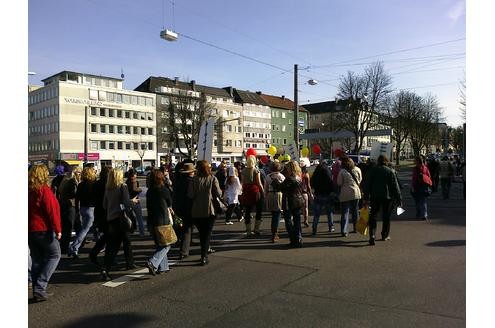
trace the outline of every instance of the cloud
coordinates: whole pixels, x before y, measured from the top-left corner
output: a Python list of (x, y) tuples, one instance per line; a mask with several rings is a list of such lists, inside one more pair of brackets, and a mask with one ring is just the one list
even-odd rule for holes
[(450, 8), (447, 13), (447, 16), (451, 21), (454, 25), (464, 14), (465, 16), (465, 2), (466, 1), (462, 0), (457, 2), (454, 6)]

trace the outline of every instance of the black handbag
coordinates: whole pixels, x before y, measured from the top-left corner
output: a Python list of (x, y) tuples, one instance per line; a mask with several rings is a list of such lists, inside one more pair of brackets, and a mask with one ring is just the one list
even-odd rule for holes
[[(126, 208), (124, 204), (120, 204), (120, 206), (122, 210), (120, 218), (119, 217), (121, 230), (127, 232), (131, 232), (131, 233), (135, 231), (137, 225), (136, 220), (136, 215), (133, 208), (132, 207), (128, 209)], [(124, 185), (122, 185), (121, 188), (121, 200), (123, 197), (123, 191)]]

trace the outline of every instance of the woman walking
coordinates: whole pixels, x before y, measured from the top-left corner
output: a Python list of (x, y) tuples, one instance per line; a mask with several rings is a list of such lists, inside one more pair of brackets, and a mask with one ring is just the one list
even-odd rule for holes
[(121, 225), (121, 220), (123, 209), (128, 210), (132, 209), (132, 203), (129, 197), (129, 193), (123, 179), (123, 172), (119, 169), (111, 169), (107, 181), (103, 203), (103, 208), (107, 211), (108, 232), (104, 263), (105, 263), (105, 270), (102, 271), (103, 278), (106, 280), (111, 280), (109, 273), (122, 242), (127, 265), (127, 270), (136, 268), (134, 263), (132, 250), (129, 235), (129, 231)]
[(286, 229), (289, 235), (290, 241), (289, 247), (296, 248), (302, 247), (301, 220), (301, 213), (305, 203), (302, 190), (302, 182), (300, 176), (301, 170), (297, 162), (292, 160), (285, 164), (286, 177), (283, 182), (279, 185), (279, 189), (283, 192), (284, 200), (283, 205), (284, 217)]
[(232, 213), (235, 212), (237, 219), (241, 222), (242, 215), (241, 210), (239, 206), (239, 202), (238, 198), (242, 193), (242, 187), (239, 179), (237, 175), (237, 171), (235, 167), (229, 167), (227, 170), (227, 176), (226, 181), (224, 186), (225, 188), (224, 196), (228, 207), (226, 213), (225, 224), (230, 225), (234, 223), (231, 221)]
[(66, 175), (62, 181), (58, 190), (59, 194), (59, 199), (62, 227), (62, 235), (60, 243), (62, 254), (69, 254), (69, 246), (71, 239), (73, 229), (78, 225), (77, 223), (79, 214), (76, 208), (76, 197), (77, 187), (80, 181), (81, 171), (80, 167), (76, 167), (66, 173)]
[(89, 257), (91, 262), (95, 264), (99, 267), (99, 264), (97, 260), (97, 255), (105, 248), (108, 232), (108, 224), (106, 215), (106, 211), (103, 207), (103, 203), (104, 197), (108, 174), (111, 168), (107, 166), (103, 166), (100, 172), (99, 177), (94, 186), (93, 191), (95, 199), (94, 220), (98, 233), (98, 237), (94, 246), (90, 252)]
[(149, 229), (153, 237), (156, 249), (155, 253), (152, 256), (146, 263), (150, 274), (155, 275), (160, 273), (169, 271), (168, 257), (167, 255), (172, 245), (163, 246), (158, 243), (159, 238), (157, 234), (156, 227), (163, 225), (167, 225), (171, 224), (170, 217), (172, 213), (172, 199), (169, 190), (166, 186), (165, 177), (163, 172), (159, 170), (155, 170), (150, 176), (150, 187), (146, 194), (146, 203), (148, 214), (148, 219)]
[(323, 162), (317, 166), (311, 178), (311, 184), (314, 189), (313, 217), (312, 230), (312, 236), (316, 236), (320, 215), (325, 207), (328, 219), (328, 228), (329, 232), (334, 232), (333, 213), (333, 200), (332, 195), (334, 191), (331, 172), (327, 165)]
[(415, 201), (416, 209), (416, 219), (423, 220), (427, 220), (428, 215), (427, 212), (427, 204), (426, 200), (430, 193), (430, 186), (426, 183), (424, 181), (431, 178), (430, 172), (424, 162), (424, 158), (421, 156), (417, 156), (415, 159), (415, 163), (416, 165), (413, 169), (412, 176), (411, 189), (411, 193)]
[(279, 224), (282, 208), (282, 199), (283, 195), (279, 187), (279, 185), (286, 179), (280, 172), (282, 168), (280, 162), (273, 162), (271, 165), (271, 172), (267, 176), (265, 180), (265, 187), (264, 185), (265, 194), (266, 210), (271, 212), (271, 235), (272, 233), (271, 242), (274, 243), (279, 240), (278, 231)]
[(303, 219), (304, 219), (303, 223), (305, 227), (309, 227), (309, 223), (308, 219), (309, 213), (309, 204), (311, 199), (313, 199), (312, 188), (311, 186), (309, 172), (308, 174), (307, 168), (309, 165), (309, 161), (305, 160), (306, 161), (301, 161), (301, 173), (302, 187), (303, 195), (305, 202), (304, 206), (302, 210)]
[(209, 262), (208, 257), (208, 253), (212, 229), (216, 218), (215, 210), (212, 201), (213, 197), (221, 197), (222, 192), (219, 186), (218, 179), (211, 174), (211, 165), (205, 160), (197, 161), (196, 170), (196, 174), (193, 179), (192, 183), (192, 187), (188, 194), (188, 195), (192, 200), (191, 208), (192, 207), (191, 215), (193, 223), (197, 228), (200, 236), (201, 252), (201, 265), (207, 265)]
[(358, 204), (361, 196), (360, 184), (362, 180), (361, 170), (355, 165), (353, 160), (346, 156), (341, 157), (341, 169), (337, 177), (337, 184), (340, 188), (340, 195), (339, 199), (341, 204), (341, 232), (342, 236), (347, 237), (348, 233), (349, 213), (352, 217), (353, 231), (354, 234), (356, 231), (356, 224), (359, 214), (359, 208)]
[(82, 218), (81, 223), (81, 228), (77, 233), (74, 241), (70, 244), (68, 252), (69, 257), (79, 258), (78, 257), (79, 248), (81, 247), (86, 236), (93, 224), (94, 220), (94, 211), (96, 202), (94, 190), (93, 190), (96, 177), (95, 171), (93, 167), (85, 167), (82, 172), (81, 177), (81, 182), (78, 184), (76, 194), (76, 208), (78, 208)]
[(260, 233), (259, 229), (262, 221), (261, 214), (261, 206), (257, 206), (261, 199), (261, 193), (263, 193), (263, 187), (261, 183), (260, 171), (256, 167), (256, 156), (250, 155), (247, 159), (245, 168), (241, 172), (241, 179), (243, 192), (241, 198), (241, 203), (245, 210), (244, 215), (247, 236), (249, 237), (252, 235), (251, 214), (254, 208), (256, 212), (254, 234), (258, 234)]
[(32, 260), (31, 271), (31, 275), (33, 295), (35, 301), (45, 301), (50, 295), (47, 291), (47, 285), (59, 262), (61, 253), (59, 241), (62, 235), (61, 230), (61, 224), (60, 209), (57, 200), (48, 184), (48, 177), (49, 173), (46, 165), (33, 165), (29, 171), (28, 184), (28, 239), (30, 254)]
[(139, 196), (142, 190), (139, 185), (139, 183), (137, 180), (137, 173), (134, 169), (128, 172), (128, 177), (126, 181), (126, 184), (129, 191), (129, 197), (133, 200), (132, 205), (133, 210), (136, 215), (136, 219), (140, 237), (144, 237), (145, 232), (144, 223), (142, 213), (142, 208)]

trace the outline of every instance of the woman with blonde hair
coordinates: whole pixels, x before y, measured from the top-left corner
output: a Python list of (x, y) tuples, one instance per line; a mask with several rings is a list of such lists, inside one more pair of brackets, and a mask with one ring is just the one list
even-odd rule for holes
[(246, 228), (246, 233), (248, 237), (252, 235), (251, 228), (251, 213), (254, 207), (256, 210), (256, 219), (255, 223), (254, 234), (259, 234), (262, 220), (261, 216), (262, 214), (260, 209), (263, 208), (258, 203), (263, 201), (261, 195), (264, 191), (261, 181), (260, 171), (256, 167), (256, 157), (252, 155), (249, 155), (246, 161), (246, 167), (241, 172), (242, 191), (241, 200), (241, 204), (245, 210), (244, 216)]
[(201, 265), (205, 265), (209, 264), (208, 255), (211, 234), (216, 217), (215, 209), (212, 200), (216, 197), (221, 197), (222, 195), (218, 180), (215, 176), (211, 174), (211, 165), (205, 160), (197, 161), (196, 170), (196, 174), (193, 179), (190, 190), (188, 192), (188, 198), (192, 200), (191, 209), (191, 215), (192, 221), (199, 231), (201, 248)]
[(35, 301), (45, 301), (51, 295), (47, 293), (47, 285), (59, 262), (61, 255), (60, 245), (58, 241), (61, 237), (61, 222), (59, 205), (48, 183), (48, 168), (44, 165), (33, 165), (29, 172), (28, 181), (28, 240), (30, 252), (32, 260), (31, 274), (33, 290), (33, 296)]
[(95, 194), (93, 189), (96, 178), (96, 173), (94, 168), (88, 166), (83, 169), (81, 176), (81, 182), (78, 184), (75, 198), (76, 202), (76, 207), (81, 215), (81, 228), (77, 233), (74, 241), (69, 245), (68, 255), (78, 259), (78, 250), (81, 247), (86, 236), (93, 224), (94, 220), (94, 212), (96, 200), (95, 199)]
[(270, 168), (271, 172), (266, 177), (264, 186), (265, 194), (266, 210), (271, 212), (271, 234), (272, 232), (271, 242), (274, 243), (279, 240), (278, 232), (278, 228), (282, 209), (282, 199), (283, 195), (278, 185), (283, 182), (285, 178), (280, 172), (282, 168), (281, 164), (277, 161), (272, 163)]
[(107, 213), (108, 230), (107, 243), (104, 260), (105, 268), (102, 272), (102, 275), (105, 280), (111, 280), (109, 273), (122, 242), (128, 270), (136, 268), (133, 259), (133, 255), (129, 235), (129, 231), (123, 228), (121, 219), (124, 210), (128, 211), (132, 209), (132, 202), (129, 196), (127, 186), (124, 182), (122, 169), (110, 169), (107, 180), (103, 202), (103, 207)]

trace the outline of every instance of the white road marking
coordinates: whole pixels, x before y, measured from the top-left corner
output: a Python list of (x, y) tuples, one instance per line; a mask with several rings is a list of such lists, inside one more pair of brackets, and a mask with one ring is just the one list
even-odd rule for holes
[(104, 283), (103, 286), (115, 288), (127, 282), (144, 276), (144, 273), (148, 273), (148, 269), (142, 269), (130, 274), (128, 274), (120, 277), (108, 282)]

